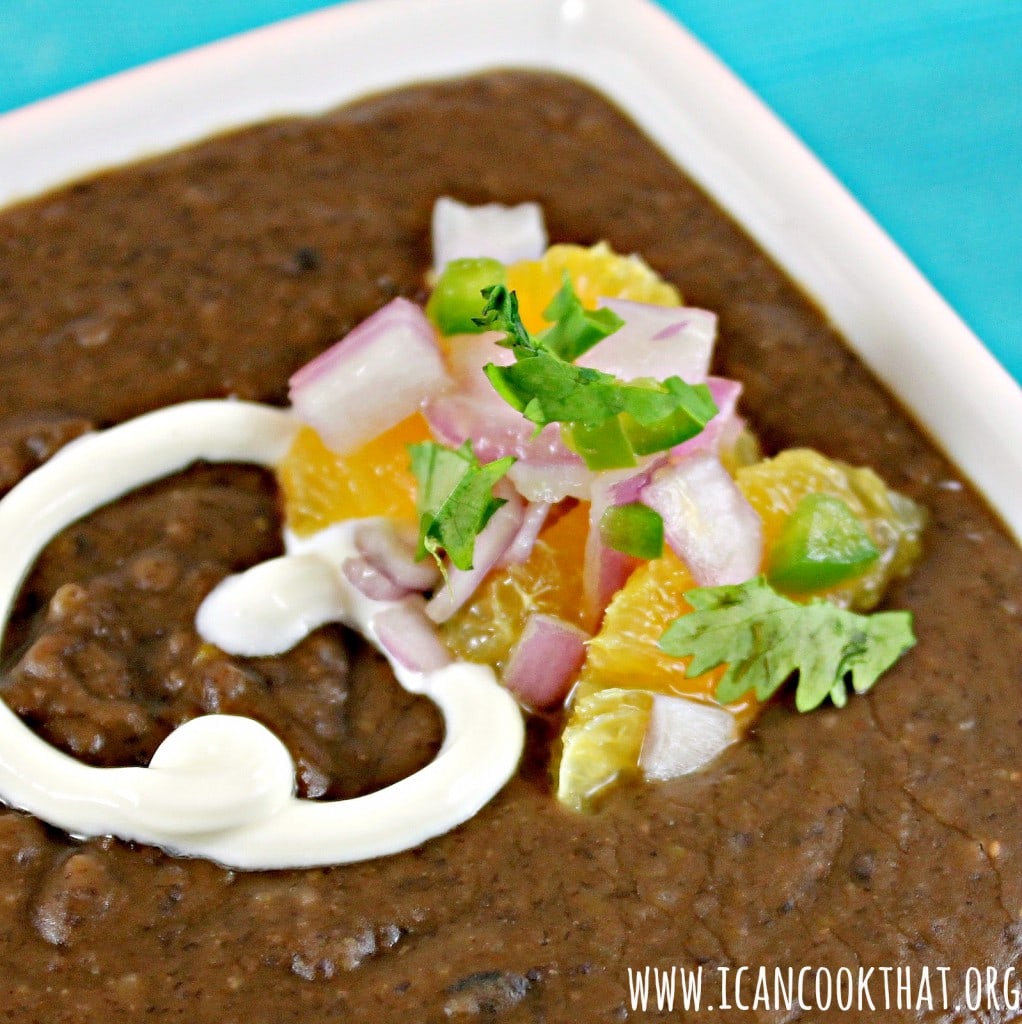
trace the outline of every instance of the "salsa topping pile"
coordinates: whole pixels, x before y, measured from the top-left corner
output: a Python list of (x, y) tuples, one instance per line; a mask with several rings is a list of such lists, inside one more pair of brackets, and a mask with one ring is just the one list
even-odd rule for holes
[(606, 789), (624, 778), (668, 779), (698, 769), (741, 735), (762, 703), (796, 676), (795, 705), (802, 712), (864, 692), (914, 643), (910, 614), (891, 610), (870, 614), (891, 581), (907, 573), (919, 556), (924, 512), (873, 474), (801, 448), (762, 458), (756, 438), (737, 411), (740, 383), (709, 375), (717, 319), (711, 313), (683, 306), (680, 294), (637, 257), (616, 255), (608, 246), (547, 245), (537, 206), (469, 208), (441, 199), (435, 212), (432, 293), (424, 310), (400, 297), (380, 310), (291, 378), (293, 411), (305, 424), (278, 469), (289, 531), (304, 537), (346, 519), (366, 519), (347, 577), (370, 594), (404, 601), (406, 613), (391, 653), (424, 672), (449, 658), (487, 663), (530, 711), (565, 709), (554, 769), (558, 799), (575, 809), (589, 809)]

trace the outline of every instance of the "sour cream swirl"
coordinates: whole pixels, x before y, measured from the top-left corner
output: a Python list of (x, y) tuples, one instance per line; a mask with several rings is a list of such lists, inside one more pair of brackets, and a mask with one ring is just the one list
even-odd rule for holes
[[(403, 688), (434, 700), (443, 715), (446, 735), (437, 757), (420, 771), (376, 793), (344, 801), (313, 801), (296, 798), (293, 760), (281, 741), (262, 725), (240, 716), (206, 715), (182, 725), (159, 746), (148, 767), (100, 768), (85, 765), (41, 740), (0, 700), (0, 799), (78, 836), (110, 835), (155, 845), (181, 855), (206, 857), (238, 869), (287, 868), (346, 863), (400, 852), (452, 829), (474, 815), (501, 789), (516, 769), (525, 741), (519, 706), (487, 667), (457, 662), (436, 671), (415, 674), (390, 660)], [(0, 641), (22, 583), (45, 545), (63, 528), (122, 495), (198, 461), (276, 464), (287, 450), (299, 426), (289, 414), (257, 404), (231, 401), (197, 401), (173, 406), (73, 441), (0, 500)], [(302, 540), (286, 536), (287, 554), (225, 580), (204, 602), (197, 620), (202, 636), (233, 654), (269, 654), (286, 650), (324, 622), (340, 621), (361, 632), (377, 646), (372, 619), (394, 603), (369, 600), (345, 579), (339, 567), (353, 549), (351, 522)]]

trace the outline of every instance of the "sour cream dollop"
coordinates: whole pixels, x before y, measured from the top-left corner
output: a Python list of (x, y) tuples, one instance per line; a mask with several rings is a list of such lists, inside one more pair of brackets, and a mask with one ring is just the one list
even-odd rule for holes
[[(264, 726), (240, 716), (207, 715), (188, 722), (165, 739), (146, 768), (97, 768), (83, 764), (40, 739), (0, 700), (0, 799), (78, 836), (111, 835), (158, 846), (176, 854), (205, 857), (238, 869), (306, 867), (352, 862), (397, 853), (450, 830), (475, 815), (506, 783), (518, 765), (525, 741), (520, 708), (487, 667), (459, 662), (431, 672), (412, 672), (395, 662), (377, 640), (372, 621), (396, 602), (370, 600), (347, 581), (340, 567), (354, 550), (355, 521), (336, 525), (310, 538), (285, 537), (286, 554), (222, 581), (201, 606), (196, 625), (204, 638), (232, 654), (247, 655), (282, 653), (324, 622), (340, 622), (358, 630), (387, 657), (401, 686), (434, 701), (444, 717), (445, 739), (435, 759), (415, 774), (371, 795), (340, 801), (314, 801), (296, 798), (293, 760), (279, 739)], [(61, 529), (120, 496), (200, 460), (275, 465), (286, 452), (299, 425), (288, 413), (253, 403), (200, 400), (170, 407), (73, 441), (0, 500), (0, 641), (19, 589), (42, 549)]]

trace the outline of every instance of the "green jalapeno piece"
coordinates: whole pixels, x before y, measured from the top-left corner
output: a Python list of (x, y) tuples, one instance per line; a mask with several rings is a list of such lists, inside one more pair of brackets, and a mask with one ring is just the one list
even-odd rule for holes
[(504, 283), (506, 276), (506, 266), (494, 259), (482, 257), (456, 259), (447, 264), (437, 281), (426, 307), (426, 315), (444, 336), (468, 333), (480, 333), (488, 329), (475, 323), (473, 318), (480, 316), (485, 302), (481, 291), (491, 286)]
[(607, 508), (600, 520), (601, 537), (607, 546), (641, 559), (647, 560), (662, 557), (664, 548), (664, 525), (661, 516), (654, 510), (640, 503), (631, 503)]
[(767, 562), (767, 575), (771, 584), (782, 590), (801, 593), (825, 589), (861, 574), (878, 558), (879, 551), (866, 529), (844, 501), (826, 494), (812, 493), (804, 497), (788, 517), (771, 549)]

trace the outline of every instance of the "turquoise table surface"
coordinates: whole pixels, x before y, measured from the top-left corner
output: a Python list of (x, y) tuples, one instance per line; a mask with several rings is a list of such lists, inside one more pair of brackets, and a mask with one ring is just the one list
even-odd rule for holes
[[(660, 0), (660, 4), (707, 44), (777, 112), (855, 194), (1012, 373), (1022, 381), (1022, 1), (1013, 0)], [(173, 0), (0, 0), (0, 112), (145, 61), (328, 4), (311, 0), (210, 0), (187, 4)]]

